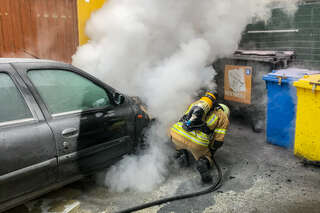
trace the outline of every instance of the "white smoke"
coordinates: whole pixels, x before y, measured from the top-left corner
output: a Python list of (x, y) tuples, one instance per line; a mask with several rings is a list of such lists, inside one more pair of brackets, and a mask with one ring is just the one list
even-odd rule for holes
[[(197, 90), (204, 87), (215, 88), (211, 80), (215, 74), (212, 69), (205, 69), (206, 65), (211, 63), (218, 58), (230, 55), (236, 49), (241, 38), (241, 34), (248, 23), (255, 19), (266, 20), (271, 16), (271, 6), (275, 6), (275, 1), (269, 0), (203, 0), (199, 1), (189, 0), (109, 0), (100, 10), (93, 14), (87, 25), (86, 31), (90, 39), (88, 44), (81, 46), (73, 57), (73, 64), (93, 74), (112, 86), (127, 94), (140, 96), (147, 103), (149, 112), (158, 119), (158, 124), (151, 129), (147, 138), (152, 147), (140, 156), (128, 156), (115, 166), (110, 169), (106, 177), (106, 184), (113, 190), (122, 191), (129, 189), (148, 191), (166, 179), (168, 158), (172, 150), (163, 143), (168, 140), (167, 131), (171, 124), (178, 119), (191, 101)], [(282, 1), (277, 5), (282, 7), (295, 5), (298, 0)]]

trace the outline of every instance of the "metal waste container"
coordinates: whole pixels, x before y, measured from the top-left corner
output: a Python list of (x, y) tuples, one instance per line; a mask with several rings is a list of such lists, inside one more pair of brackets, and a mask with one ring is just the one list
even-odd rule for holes
[(294, 51), (288, 51), (281, 52), (277, 51), (257, 51), (237, 50), (231, 57), (217, 60), (213, 65), (213, 66), (217, 73), (216, 77), (215, 77), (217, 85), (217, 93), (218, 99), (223, 100), (230, 108), (233, 115), (238, 115), (245, 118), (252, 126), (253, 130), (257, 132), (261, 132), (265, 129), (266, 107), (267, 93), (266, 95), (265, 83), (262, 79), (263, 76), (271, 72), (272, 70), (277, 69), (286, 68), (288, 64), (294, 57)]

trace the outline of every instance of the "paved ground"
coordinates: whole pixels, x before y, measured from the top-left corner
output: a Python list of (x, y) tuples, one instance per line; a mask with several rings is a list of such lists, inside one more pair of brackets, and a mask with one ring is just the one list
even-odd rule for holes
[[(223, 169), (223, 176), (224, 184), (217, 192), (195, 198), (170, 203), (139, 211), (147, 213), (193, 213), (202, 212), (206, 213), (217, 212), (246, 212), (250, 213), (261, 212), (270, 212), (274, 213), (283, 212), (297, 213), (303, 212), (307, 213), (320, 212), (320, 168), (304, 165), (292, 155), (292, 150), (288, 150), (265, 143), (265, 133), (253, 133), (250, 127), (240, 120), (234, 120), (231, 126), (230, 132), (226, 139), (226, 143), (222, 150), (217, 151), (216, 159)], [(191, 167), (181, 170), (172, 168), (167, 181), (150, 193), (137, 193), (133, 192), (117, 193), (109, 192), (107, 188), (98, 185), (91, 179), (86, 179), (70, 185), (47, 195), (35, 201), (28, 203), (27, 207), (21, 206), (9, 212), (30, 212), (34, 213), (49, 212), (62, 212), (68, 208), (74, 207), (72, 212), (87, 213), (112, 212), (149, 201), (173, 195), (205, 189), (200, 185), (199, 176)]]

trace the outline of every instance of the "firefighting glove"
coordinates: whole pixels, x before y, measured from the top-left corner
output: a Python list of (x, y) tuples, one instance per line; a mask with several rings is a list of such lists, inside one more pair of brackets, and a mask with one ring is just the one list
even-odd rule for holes
[(218, 149), (221, 148), (224, 142), (222, 141), (214, 141), (214, 142), (210, 147), (210, 151), (212, 155), (213, 156)]
[(210, 134), (211, 132), (211, 131), (207, 125), (205, 124), (207, 123), (203, 123), (203, 124), (200, 130), (204, 133), (206, 134)]

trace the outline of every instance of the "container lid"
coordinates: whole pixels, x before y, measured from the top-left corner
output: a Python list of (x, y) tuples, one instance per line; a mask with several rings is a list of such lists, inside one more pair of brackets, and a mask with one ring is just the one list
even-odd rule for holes
[(300, 80), (296, 82), (295, 81), (293, 85), (296, 87), (309, 89), (315, 91), (320, 91), (320, 74), (316, 74), (318, 75), (307, 75), (300, 79)]
[(299, 80), (301, 78), (306, 75), (309, 75), (320, 74), (320, 71), (314, 71), (306, 69), (290, 68), (286, 69), (274, 70), (270, 73), (264, 76), (262, 80), (279, 82), (279, 80), (284, 83), (287, 83)]

